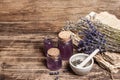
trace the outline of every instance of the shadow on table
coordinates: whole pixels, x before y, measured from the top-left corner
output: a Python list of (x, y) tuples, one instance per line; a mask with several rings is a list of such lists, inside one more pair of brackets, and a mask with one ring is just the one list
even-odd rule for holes
[(0, 80), (15, 80), (17, 79), (13, 79), (13, 78), (3, 74), (0, 74)]

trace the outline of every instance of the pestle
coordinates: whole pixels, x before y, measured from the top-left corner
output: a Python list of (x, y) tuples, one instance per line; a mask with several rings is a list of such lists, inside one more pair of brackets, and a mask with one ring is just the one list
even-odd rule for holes
[(85, 66), (95, 55), (99, 52), (99, 49), (95, 49), (97, 50), (93, 50), (95, 51), (93, 52), (84, 60), (79, 64), (77, 66), (78, 68), (81, 67)]

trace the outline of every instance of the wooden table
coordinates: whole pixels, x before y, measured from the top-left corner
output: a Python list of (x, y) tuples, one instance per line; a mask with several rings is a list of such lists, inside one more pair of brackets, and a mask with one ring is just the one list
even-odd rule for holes
[(94, 66), (92, 70), (88, 75), (82, 76), (75, 75), (69, 67), (68, 62), (69, 61), (63, 61), (63, 67), (59, 70), (60, 74), (58, 75), (49, 75), (50, 71), (46, 68), (45, 59), (43, 52), (43, 40), (44, 36), (49, 35), (54, 38), (53, 39), (54, 43), (56, 44), (57, 39), (57, 35), (60, 30), (65, 24), (67, 20), (73, 20), (75, 21), (79, 19), (79, 17), (84, 16), (90, 12), (93, 11), (99, 12), (103, 11), (107, 11), (114, 14), (119, 18), (120, 18), (120, 13), (119, 15), (120, 9), (120, 1), (118, 0), (66, 0), (17, 0), (1, 0), (0, 3), (0, 80), (54, 80), (56, 76), (60, 76), (59, 77), (60, 80), (109, 80), (113, 77), (114, 79), (119, 80), (120, 78), (120, 72), (116, 74), (112, 74), (112, 76), (107, 72), (101, 68), (96, 64), (94, 64)]
[[(63, 65), (61, 69), (59, 71), (60, 74), (58, 75), (49, 75), (49, 74), (51, 71), (46, 68), (45, 57), (43, 51), (43, 40), (44, 36), (48, 35), (48, 34), (52, 36), (50, 37), (54, 38), (53, 40), (55, 43), (56, 44), (57, 37), (57, 33), (51, 32), (41, 32), (43, 33), (38, 33), (26, 34), (28, 33), (22, 34), (16, 34), (18, 33), (10, 34), (6, 33), (4, 36), (4, 34), (2, 35), (1, 33), (0, 42), (1, 42), (0, 45), (0, 71), (1, 69), (0, 76), (0, 80), (36, 80), (54, 80), (56, 76), (59, 76), (60, 80), (99, 80), (107, 80), (111, 79), (111, 77), (109, 73), (99, 67), (98, 65), (94, 64), (94, 66), (92, 70), (88, 75), (82, 76), (75, 75), (72, 71), (69, 66), (68, 61), (63, 61)], [(119, 79), (119, 77), (120, 73), (116, 74), (114, 74), (114, 78)], [(3, 24), (2, 26), (4, 26)]]

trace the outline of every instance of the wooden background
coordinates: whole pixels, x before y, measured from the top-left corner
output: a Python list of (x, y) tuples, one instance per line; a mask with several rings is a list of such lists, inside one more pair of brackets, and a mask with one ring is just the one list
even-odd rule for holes
[[(57, 34), (60, 30), (66, 23), (66, 21), (77, 21), (80, 17), (84, 16), (92, 11), (99, 12), (103, 11), (107, 11), (110, 13), (115, 14), (119, 19), (120, 17), (120, 0), (0, 0), (0, 80), (49, 80), (53, 80), (55, 76), (49, 76), (48, 72), (49, 72), (44, 63), (45, 58), (42, 51), (43, 42), (42, 44), (43, 38), (44, 36), (49, 35), (54, 38), (54, 42), (56, 43), (57, 38)], [(95, 64), (93, 69), (92, 72), (85, 76), (78, 76), (74, 74), (71, 70), (65, 73), (63, 73), (67, 68), (68, 63), (64, 61), (63, 63), (63, 67), (60, 71), (60, 80), (79, 80), (77, 79), (86, 80), (104, 80), (102, 79), (107, 80), (111, 78), (111, 76), (104, 70), (99, 67)], [(120, 80), (119, 79), (119, 77), (120, 73), (116, 74), (113, 74), (113, 78)]]

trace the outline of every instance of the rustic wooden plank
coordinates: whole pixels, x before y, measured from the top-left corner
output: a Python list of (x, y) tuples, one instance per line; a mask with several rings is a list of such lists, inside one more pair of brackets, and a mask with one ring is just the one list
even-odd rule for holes
[[(93, 70), (95, 71), (91, 70), (93, 71), (88, 74), (89, 75), (81, 76), (75, 75), (74, 73), (70, 71), (64, 72), (64, 69), (61, 69), (59, 72), (61, 73), (58, 75), (60, 79), (61, 80), (69, 79), (67, 80), (71, 79), (69, 80), (80, 80), (78, 79), (85, 80), (94, 80), (92, 79), (96, 80), (100, 79), (98, 80), (107, 80), (105, 79), (110, 80), (110, 78), (109, 74), (103, 71), (98, 70), (100, 69)], [(36, 70), (32, 69), (34, 70), (14, 70), (10, 71), (12, 70), (8, 70), (6, 71), (5, 69), (4, 74), (10, 76), (15, 79), (18, 77), (20, 78), (18, 79), (23, 79), (24, 80), (28, 78), (32, 80), (36, 80), (35, 79), (43, 77), (43, 75), (45, 76), (46, 75), (50, 76), (47, 78), (52, 78), (54, 76), (55, 78), (54, 74), (53, 76), (51, 76), (49, 74), (50, 71), (48, 70), (41, 70), (43, 69), (39, 70)], [(114, 76), (114, 79), (119, 80), (119, 75), (117, 75), (118, 78), (115, 77), (117, 76)], [(9, 71), (10, 74), (8, 74)], [(38, 74), (39, 76), (40, 77), (37, 76)], [(41, 74), (42, 76), (40, 76)], [(103, 76), (104, 74), (104, 78)], [(20, 77), (21, 76), (23, 77)]]
[[(5, 64), (4, 62), (4, 67), (2, 69), (3, 72), (7, 74), (9, 73), (9, 75), (12, 74), (17, 74), (18, 78), (21, 74), (20, 73), (32, 75), (29, 73), (36, 73), (36, 72), (40, 74), (45, 74), (46, 76), (46, 73), (49, 74), (49, 70), (47, 69), (43, 63), (41, 64), (42, 61), (37, 62), (39, 61), (32, 62), (32, 59), (26, 58), (25, 62), (26, 61), (25, 63), (24, 61), (24, 57), (20, 59), (22, 60), (19, 62), (15, 61), (18, 59), (15, 57), (14, 61), (12, 57), (11, 58), (13, 61), (10, 60), (10, 57), (6, 57), (5, 61), (6, 60), (7, 60)], [(94, 78), (95, 80), (99, 79), (101, 80), (110, 79), (110, 77), (108, 73), (107, 73), (102, 69), (95, 64), (92, 71), (86, 76), (82, 76), (85, 77), (81, 79), (85, 80), (84, 79), (84, 78), (86, 79), (92, 79)], [(63, 63), (63, 64), (64, 69), (62, 69), (60, 69), (60, 73), (59, 77), (64, 79), (69, 77), (70, 76), (72, 77), (70, 78), (71, 80), (74, 79), (76, 80), (79, 79), (77, 75), (73, 75), (74, 73), (68, 70), (67, 73), (67, 74), (63, 72), (61, 72), (65, 69), (67, 69), (70, 67), (66, 66), (65, 68), (65, 66), (67, 62)], [(118, 79), (117, 78), (119, 79), (119, 74), (114, 76), (116, 77), (114, 78)], [(38, 59), (40, 59), (39, 56)], [(35, 59), (37, 58), (32, 58)], [(66, 75), (68, 76), (63, 76)], [(21, 77), (24, 78), (26, 77)], [(103, 76), (104, 74), (104, 78)], [(81, 75), (80, 79), (81, 77), (82, 77)], [(35, 74), (34, 75), (35, 77)], [(96, 77), (97, 76), (99, 77)]]
[(57, 22), (56, 25), (54, 25), (50, 23), (44, 22), (46, 23), (42, 22), (36, 21), (38, 22), (34, 21), (22, 21), (20, 22), (0, 22), (0, 31), (3, 32), (9, 32), (20, 33), (24, 34), (25, 33), (39, 33), (47, 31), (48, 32), (52, 32), (50, 31), (55, 32), (59, 31), (62, 26), (59, 25), (61, 24), (65, 24), (61, 22)]
[(17, 35), (14, 33), (16, 35), (6, 35), (2, 36), (4, 35), (0, 36), (0, 40), (6, 40), (19, 41), (32, 41), (30, 42), (34, 41), (33, 42), (37, 41), (35, 42), (40, 41), (38, 42), (42, 41), (43, 41), (43, 40), (47, 35), (54, 39), (58, 38), (57, 37), (57, 34), (53, 34), (47, 33), (46, 35), (41, 33), (42, 34), (21, 34)]
[(36, 43), (30, 42), (31, 43), (27, 42), (14, 42), (11, 44), (12, 41), (11, 40), (8, 44), (7, 41), (2, 41), (2, 43), (0, 45), (0, 56), (6, 57), (4, 56), (15, 57), (23, 57), (21, 56), (28, 57), (43, 56), (44, 55), (43, 52), (43, 43), (39, 42), (41, 43), (37, 42), (38, 43), (34, 42)]
[[(26, 26), (27, 25), (23, 26), (25, 30), (25, 27), (33, 29), (33, 27), (36, 33), (36, 31), (38, 32), (46, 30), (48, 30), (48, 31), (52, 29), (52, 30), (55, 29), (54, 31), (59, 31), (59, 28), (60, 30), (62, 26), (64, 26), (67, 20), (73, 20), (75, 21), (79, 19), (79, 17), (84, 16), (90, 12), (93, 11), (99, 12), (102, 11), (107, 11), (114, 14), (119, 18), (120, 18), (119, 11), (120, 13), (120, 1), (118, 0), (102, 0), (104, 1), (98, 0), (92, 0), (94, 1), (89, 0), (85, 1), (75, 0), (68, 0), (70, 1), (64, 0), (47, 0), (43, 1), (39, 0), (35, 1), (27, 0), (15, 1), (17, 0), (11, 0), (9, 1), (4, 0), (0, 1), (0, 21), (4, 23), (9, 22), (7, 23), (13, 22), (18, 23), (22, 21), (24, 23), (30, 23), (30, 25)], [(19, 30), (17, 32), (22, 29), (21, 25), (14, 26), (18, 27), (17, 29), (13, 29), (13, 31)], [(14, 25), (12, 24), (11, 24), (12, 26)], [(26, 32), (24, 31), (23, 31), (24, 33)], [(7, 30), (10, 31), (12, 30)]]
[[(99, 79), (100, 80), (104, 79), (102, 80), (109, 79), (110, 79), (109, 74), (103, 71), (102, 73), (101, 71), (97, 69), (99, 67), (95, 65), (94, 66), (94, 70), (93, 68), (92, 73), (91, 71), (88, 75), (84, 76), (80, 76), (76, 75), (72, 72), (70, 71), (72, 70), (66, 70), (68, 71), (64, 72), (64, 69), (59, 70), (60, 74), (57, 76), (59, 76), (61, 80), (63, 80), (67, 78), (69, 80), (80, 80), (78, 79), (87, 80), (92, 80), (94, 77), (95, 80)], [(7, 73), (5, 69), (4, 74), (8, 75), (12, 77), (13, 77), (14, 74), (14, 77), (20, 77), (22, 75), (23, 76), (23, 74), (26, 75), (28, 74), (26, 73), (30, 73), (28, 75), (31, 75), (34, 74), (34, 77), (32, 76), (28, 77), (33, 79), (31, 80), (35, 80), (32, 78), (38, 79), (36, 78), (40, 78), (40, 80), (43, 75), (44, 76), (48, 75), (49, 77), (47, 78), (52, 78), (54, 76), (55, 78), (55, 75), (51, 76), (49, 74), (50, 71), (48, 70), (41, 70), (43, 69), (39, 70), (33, 70), (35, 69), (31, 70), (27, 71), (29, 70), (25, 70), (25, 73), (24, 70), (20, 71), (19, 70), (17, 71), (12, 70), (11, 72), (9, 69)], [(104, 78), (100, 75), (106, 75)], [(36, 75), (38, 75), (41, 77), (36, 77)], [(29, 78), (25, 76), (23, 77), (22, 78), (26, 78), (24, 77)], [(12, 74), (8, 74), (8, 72), (10, 73)], [(19, 75), (18, 73), (19, 71)], [(41, 74), (42, 76), (40, 76)], [(95, 73), (96, 72), (98, 73)]]
[(17, 70), (28, 69), (30, 70), (38, 68), (36, 69), (44, 69), (45, 68), (46, 70), (45, 59), (44, 57), (13, 57), (7, 56), (5, 57), (1, 57), (0, 60), (1, 65), (0, 63), (1, 66), (1, 69), (13, 70)]
[[(1, 37), (0, 40), (0, 56), (5, 57), (5, 56), (14, 57), (23, 57), (21, 56), (27, 57), (31, 57), (42, 56), (44, 55), (43, 50), (44, 52), (43, 47), (43, 39), (46, 35), (47, 34), (42, 35), (44, 34), (27, 34), (22, 35), (13, 36), (15, 35), (13, 35), (9, 36), (11, 35), (7, 36), (0, 36)], [(50, 35), (53, 40), (54, 44), (56, 44), (55, 40), (56, 41), (57, 41), (56, 34), (52, 34)]]
[(28, 63), (27, 62), (29, 63), (30, 61), (31, 63), (34, 62), (39, 62), (40, 63), (44, 61), (45, 59), (45, 57), (38, 57), (40, 56), (32, 57), (28, 57), (30, 56), (26, 57), (22, 56), (24, 57), (14, 57), (10, 56), (12, 57), (7, 56), (3, 57), (5, 56), (1, 57), (0, 61), (1, 59), (1, 64), (5, 62), (5, 63), (9, 62), (7, 63), (12, 62), (14, 63), (15, 61), (15, 63), (20, 62)]
[(119, 6), (120, 6), (119, 2), (120, 2), (119, 0), (110, 0), (112, 1), (106, 0), (102, 0), (104, 1), (98, 0), (92, 0), (94, 1), (89, 0), (85, 1), (75, 0), (76, 1), (72, 0), (67, 1), (65, 0), (47, 0), (43, 1), (39, 0), (35, 1), (27, 0), (23, 0), (19, 1), (13, 0), (9, 1), (3, 0), (0, 3), (1, 5), (0, 10), (1, 12), (0, 13), (2, 17), (1, 18), (2, 22), (4, 20), (43, 20), (41, 21), (45, 20), (49, 20), (49, 21), (53, 20), (57, 20), (61, 18), (65, 19), (73, 17), (75, 18), (74, 14), (76, 14), (77, 17), (77, 14), (82, 15), (80, 14), (86, 15), (84, 14), (94, 10), (95, 11), (99, 11), (104, 10), (113, 12), (116, 11), (116, 14), (119, 10)]
[[(7, 56), (5, 57), (1, 57), (0, 60), (1, 69), (13, 70), (17, 71), (18, 70), (36, 70), (39, 69), (37, 70), (47, 69), (46, 66), (46, 57), (37, 57), (39, 56), (35, 57), (11, 57)], [(62, 64), (62, 68), (64, 69), (68, 68), (68, 61), (63, 61)]]

